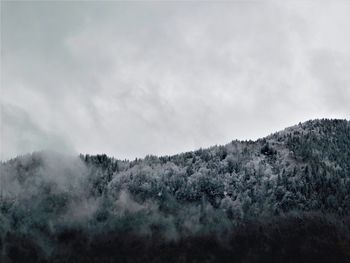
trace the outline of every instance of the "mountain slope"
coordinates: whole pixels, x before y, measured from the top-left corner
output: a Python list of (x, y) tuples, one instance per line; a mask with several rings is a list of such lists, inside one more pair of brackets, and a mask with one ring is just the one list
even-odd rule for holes
[(194, 262), (206, 259), (210, 262), (225, 262), (233, 259), (237, 262), (287, 261), (312, 262), (314, 258), (323, 263), (335, 258), (340, 262), (348, 262), (350, 258), (349, 214), (350, 210), (350, 122), (345, 120), (312, 120), (286, 129), (256, 141), (233, 141), (226, 145), (163, 157), (150, 156), (132, 161), (121, 161), (104, 155), (71, 157), (45, 152), (22, 156), (1, 164), (0, 235), (0, 251), (4, 262), (29, 262), (28, 259), (58, 262), (114, 262), (116, 256), (127, 255), (124, 261), (135, 262), (144, 255), (144, 261), (169, 261), (168, 254), (179, 254), (183, 257), (173, 257), (172, 262)]

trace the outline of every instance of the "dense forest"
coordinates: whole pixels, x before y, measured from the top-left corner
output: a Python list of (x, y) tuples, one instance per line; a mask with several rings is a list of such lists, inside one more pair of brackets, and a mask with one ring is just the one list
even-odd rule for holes
[(17, 157), (0, 164), (0, 262), (13, 262), (350, 262), (350, 122), (345, 120), (333, 120), (323, 119), (304, 122), (256, 141), (235, 141), (223, 146), (215, 146), (170, 156), (149, 156), (131, 161), (112, 158), (105, 155), (90, 155), (68, 156), (52, 152), (39, 152)]

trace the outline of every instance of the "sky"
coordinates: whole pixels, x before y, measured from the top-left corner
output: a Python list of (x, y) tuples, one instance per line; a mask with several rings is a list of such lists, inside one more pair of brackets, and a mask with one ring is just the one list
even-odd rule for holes
[(235, 139), (256, 139), (300, 122), (317, 118), (350, 118), (350, 0), (338, 1), (245, 1), (223, 2), (97, 2), (89, 1), (61, 2), (45, 1), (1, 2), (1, 88), (0, 92), (1, 160), (40, 150), (51, 150), (68, 153), (105, 153), (120, 159), (142, 157), (148, 154), (167, 155), (230, 142)]

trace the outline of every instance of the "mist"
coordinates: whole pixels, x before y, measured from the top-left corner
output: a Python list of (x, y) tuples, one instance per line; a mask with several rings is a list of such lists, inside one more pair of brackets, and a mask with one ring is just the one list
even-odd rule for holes
[[(346, 247), (350, 244), (349, 211), (349, 159), (350, 121), (322, 119), (302, 123), (255, 141), (233, 141), (227, 144), (169, 156), (148, 156), (142, 159), (120, 160), (104, 155), (69, 155), (46, 151), (24, 155), (1, 163), (0, 236), (1, 252), (5, 261), (14, 262), (30, 258), (34, 262), (39, 258), (45, 262), (85, 261), (91, 257), (104, 258), (108, 262), (124, 254), (126, 260), (137, 261), (139, 253), (145, 255), (147, 261), (157, 258), (162, 262), (168, 253), (183, 253), (183, 257), (193, 257), (198, 260), (205, 255), (226, 263), (235, 258), (238, 262), (251, 261), (254, 257), (270, 259), (276, 256), (280, 259), (290, 257), (297, 259), (310, 256), (310, 251), (316, 250), (314, 258), (321, 259), (339, 258), (340, 262), (346, 257), (339, 242)], [(276, 244), (280, 244), (289, 252), (278, 254)], [(174, 257), (172, 262), (181, 262), (181, 258)], [(294, 255), (289, 249), (300, 251)], [(206, 247), (205, 253), (196, 253)], [(292, 232), (295, 227), (303, 230)], [(305, 240), (305, 232), (311, 238)], [(253, 239), (263, 242), (254, 244)], [(266, 251), (261, 249), (265, 246), (270, 248)], [(328, 241), (323, 243), (325, 234)]]

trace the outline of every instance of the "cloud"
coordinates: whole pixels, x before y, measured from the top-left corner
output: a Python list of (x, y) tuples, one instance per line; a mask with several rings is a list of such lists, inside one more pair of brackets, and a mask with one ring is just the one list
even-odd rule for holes
[[(3, 103), (19, 107), (42, 129), (53, 131), (80, 152), (98, 153), (103, 152), (121, 158), (141, 157), (147, 154), (170, 154), (219, 143), (223, 144), (233, 139), (254, 139), (306, 119), (328, 117), (350, 118), (350, 110), (347, 106), (349, 77), (350, 39), (347, 29), (350, 21), (346, 11), (350, 8), (349, 2), (333, 3), (327, 1), (315, 3), (262, 1), (258, 2), (186, 3), (165, 3), (87, 2), (83, 3), (7, 2), (2, 5), (2, 46)], [(19, 145), (17, 137), (11, 137), (8, 145)]]
[(1, 112), (2, 116), (1, 123), (2, 127), (1, 138), (1, 159), (5, 160), (15, 156), (30, 152), (44, 150), (53, 150), (57, 152), (74, 153), (73, 144), (69, 142), (66, 138), (60, 136), (53, 131), (43, 129), (31, 119), (31, 117), (22, 109), (16, 106), (10, 105), (2, 105), (2, 110)]
[(311, 59), (312, 67), (312, 74), (318, 82), (320, 86), (320, 94), (322, 97), (324, 103), (329, 109), (345, 113), (349, 111), (348, 103), (350, 99), (350, 80), (349, 76), (350, 70), (350, 57), (343, 53), (335, 50), (325, 50), (314, 53)]

